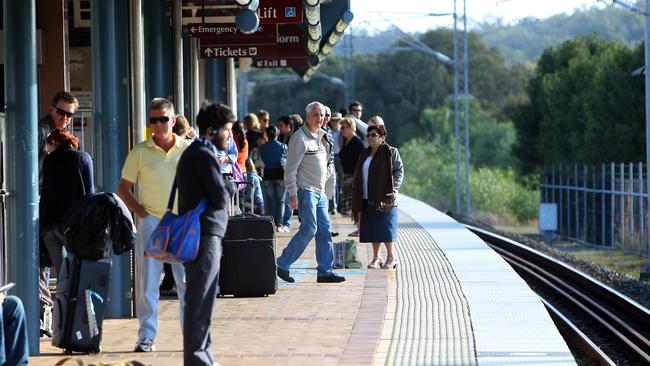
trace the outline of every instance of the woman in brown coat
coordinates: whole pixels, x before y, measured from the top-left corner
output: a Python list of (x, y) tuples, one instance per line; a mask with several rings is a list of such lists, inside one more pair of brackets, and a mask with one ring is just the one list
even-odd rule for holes
[[(398, 190), (402, 183), (404, 170), (399, 151), (386, 143), (387, 132), (384, 125), (369, 126), (366, 135), (369, 145), (360, 155), (356, 166), (354, 178), (352, 207), (355, 223), (359, 223), (360, 242), (371, 242), (373, 249), (373, 259), (367, 267), (372, 269), (381, 268), (393, 268), (398, 264), (394, 252), (394, 244), (397, 239), (397, 223), (398, 219), (397, 202)], [(382, 241), (385, 245), (387, 254), (385, 263), (380, 256), (380, 248)]]

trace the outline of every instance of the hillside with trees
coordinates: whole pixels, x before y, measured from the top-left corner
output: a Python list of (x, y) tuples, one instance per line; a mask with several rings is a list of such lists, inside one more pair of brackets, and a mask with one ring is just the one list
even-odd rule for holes
[[(618, 5), (611, 4), (603, 6), (604, 1), (587, 9), (579, 9), (568, 15), (562, 14), (543, 19), (531, 18), (524, 19), (513, 25), (506, 25), (499, 19), (482, 23), (478, 27), (486, 45), (498, 49), (508, 64), (529, 63), (534, 65), (546, 47), (558, 45), (566, 41), (582, 35), (595, 34), (604, 39), (617, 41), (629, 46), (635, 46), (644, 39), (644, 19), (641, 14), (635, 13)], [(643, 9), (643, 1), (639, 0), (636, 5), (638, 9)]]

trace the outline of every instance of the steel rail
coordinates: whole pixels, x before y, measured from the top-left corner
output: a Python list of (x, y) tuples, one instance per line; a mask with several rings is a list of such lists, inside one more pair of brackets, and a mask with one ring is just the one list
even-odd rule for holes
[(561, 330), (563, 333), (568, 335), (573, 342), (577, 343), (582, 350), (593, 359), (603, 366), (617, 366), (614, 362), (571, 321), (567, 318), (556, 308), (550, 303), (544, 299), (541, 299), (542, 303), (544, 304), (555, 323)]
[[(590, 276), (540, 252), (512, 240), (478, 228), (466, 226), (500, 254), (513, 266), (531, 275), (536, 283), (540, 283), (558, 293), (584, 314), (595, 320), (619, 342), (633, 352), (635, 358), (641, 359), (650, 365), (650, 341), (642, 332), (647, 330), (650, 323), (650, 311), (631, 299), (596, 280)], [(585, 350), (589, 355), (593, 352)]]

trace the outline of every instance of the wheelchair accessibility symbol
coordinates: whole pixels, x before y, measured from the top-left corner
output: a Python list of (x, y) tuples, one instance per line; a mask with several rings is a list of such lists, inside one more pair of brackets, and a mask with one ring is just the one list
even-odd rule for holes
[(285, 7), (285, 17), (295, 17), (297, 16), (296, 11), (296, 7)]

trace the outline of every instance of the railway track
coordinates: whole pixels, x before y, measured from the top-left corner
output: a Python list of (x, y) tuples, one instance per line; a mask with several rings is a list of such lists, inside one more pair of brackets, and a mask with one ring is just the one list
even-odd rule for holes
[(479, 236), (508, 262), (529, 284), (542, 298), (560, 329), (592, 359), (600, 365), (650, 365), (650, 311), (633, 300), (583, 273), (547, 255), (509, 239), (479, 228), (468, 226), (466, 227)]

